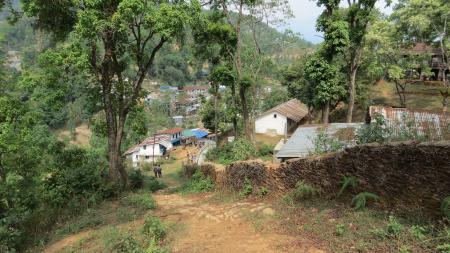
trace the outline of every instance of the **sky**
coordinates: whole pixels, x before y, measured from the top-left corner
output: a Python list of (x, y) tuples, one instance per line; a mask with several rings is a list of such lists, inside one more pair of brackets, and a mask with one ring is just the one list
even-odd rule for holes
[[(321, 34), (316, 31), (315, 26), (317, 17), (321, 14), (322, 8), (317, 6), (316, 1), (308, 0), (289, 0), (291, 7), (295, 17), (288, 21), (289, 27), (292, 30), (301, 34), (305, 39), (314, 43), (318, 43), (322, 41)], [(390, 14), (392, 11), (392, 7), (384, 8), (384, 1), (377, 1), (377, 7), (381, 9), (383, 13)]]

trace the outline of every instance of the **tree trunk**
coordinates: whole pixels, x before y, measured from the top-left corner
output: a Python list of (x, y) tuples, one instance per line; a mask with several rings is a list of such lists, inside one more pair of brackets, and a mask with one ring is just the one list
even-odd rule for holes
[(214, 121), (214, 128), (215, 138), (216, 146), (218, 146), (218, 119), (217, 114), (218, 108), (218, 90), (215, 90), (214, 99), (214, 106), (215, 110)]
[(406, 96), (405, 92), (406, 88), (405, 86), (406, 84), (403, 85), (398, 82), (400, 81), (395, 81), (396, 90), (399, 97), (400, 105), (402, 107), (406, 107)]
[(355, 101), (356, 93), (356, 77), (358, 66), (358, 62), (361, 49), (357, 48), (353, 50), (355, 50), (351, 55), (351, 61), (349, 71), (349, 79), (350, 83), (349, 88), (349, 101), (347, 114), (346, 121), (347, 123), (351, 123), (353, 119), (353, 114)]
[(328, 124), (329, 122), (329, 117), (330, 107), (330, 103), (328, 100), (324, 106), (323, 110), (322, 119), (323, 124)]
[(239, 90), (240, 97), (242, 106), (243, 119), (244, 131), (245, 136), (249, 141), (253, 142), (253, 140), (252, 136), (253, 136), (250, 122), (249, 118), (249, 114), (248, 105), (246, 97), (246, 88), (242, 87)]

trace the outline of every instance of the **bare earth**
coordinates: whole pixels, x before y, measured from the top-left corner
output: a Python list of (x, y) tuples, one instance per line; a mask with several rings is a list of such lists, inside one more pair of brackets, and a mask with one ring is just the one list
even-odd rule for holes
[[(262, 252), (266, 253), (285, 252), (308, 253), (321, 253), (326, 252), (317, 249), (310, 244), (303, 242), (297, 238), (280, 233), (275, 228), (263, 226), (258, 230), (248, 217), (254, 217), (270, 219), (276, 217), (275, 211), (266, 203), (260, 203), (245, 201), (230, 203), (220, 203), (216, 201), (211, 201), (212, 194), (179, 195), (163, 191), (153, 195), (159, 207), (155, 214), (163, 220), (175, 224), (174, 234), (170, 235), (170, 244), (171, 252), (178, 253), (208, 253), (227, 253), (232, 252), (253, 253)], [(43, 252), (50, 253), (60, 252), (95, 233), (102, 228), (92, 229), (65, 238), (47, 247)], [(119, 225), (127, 227), (136, 225), (143, 222), (142, 219)]]

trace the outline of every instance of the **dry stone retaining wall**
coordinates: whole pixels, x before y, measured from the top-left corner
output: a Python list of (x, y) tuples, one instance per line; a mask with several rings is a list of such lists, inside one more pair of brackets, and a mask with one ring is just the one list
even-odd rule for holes
[[(321, 189), (325, 196), (334, 197), (341, 187), (340, 182), (344, 176), (353, 176), (357, 178), (359, 183), (353, 194), (364, 191), (377, 194), (383, 199), (382, 203), (389, 209), (423, 209), (429, 212), (438, 212), (441, 200), (450, 195), (450, 141), (445, 142), (423, 143), (417, 143), (409, 142), (385, 144), (369, 144), (353, 147), (340, 152), (307, 158), (292, 160), (282, 164), (276, 168), (268, 168), (259, 163), (236, 163), (227, 167), (223, 173), (220, 184), (226, 186), (230, 185), (238, 187), (241, 183), (244, 177), (248, 177), (253, 183), (269, 187), (272, 191), (284, 192), (294, 187), (297, 182), (302, 180)], [(252, 172), (252, 167), (254, 167), (257, 173)], [(239, 171), (241, 167), (245, 171)], [(265, 172), (260, 171), (263, 167)], [(255, 175), (259, 176), (253, 179)]]

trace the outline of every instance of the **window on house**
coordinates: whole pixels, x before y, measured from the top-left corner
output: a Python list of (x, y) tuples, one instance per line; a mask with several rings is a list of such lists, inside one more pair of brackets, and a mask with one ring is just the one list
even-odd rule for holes
[(147, 147), (147, 145), (144, 145), (143, 148), (145, 151)]
[(138, 155), (136, 155), (136, 159), (138, 159)]
[(145, 156), (146, 159), (149, 159), (151, 157), (149, 156)]
[(277, 118), (277, 114), (274, 114), (274, 118)]

